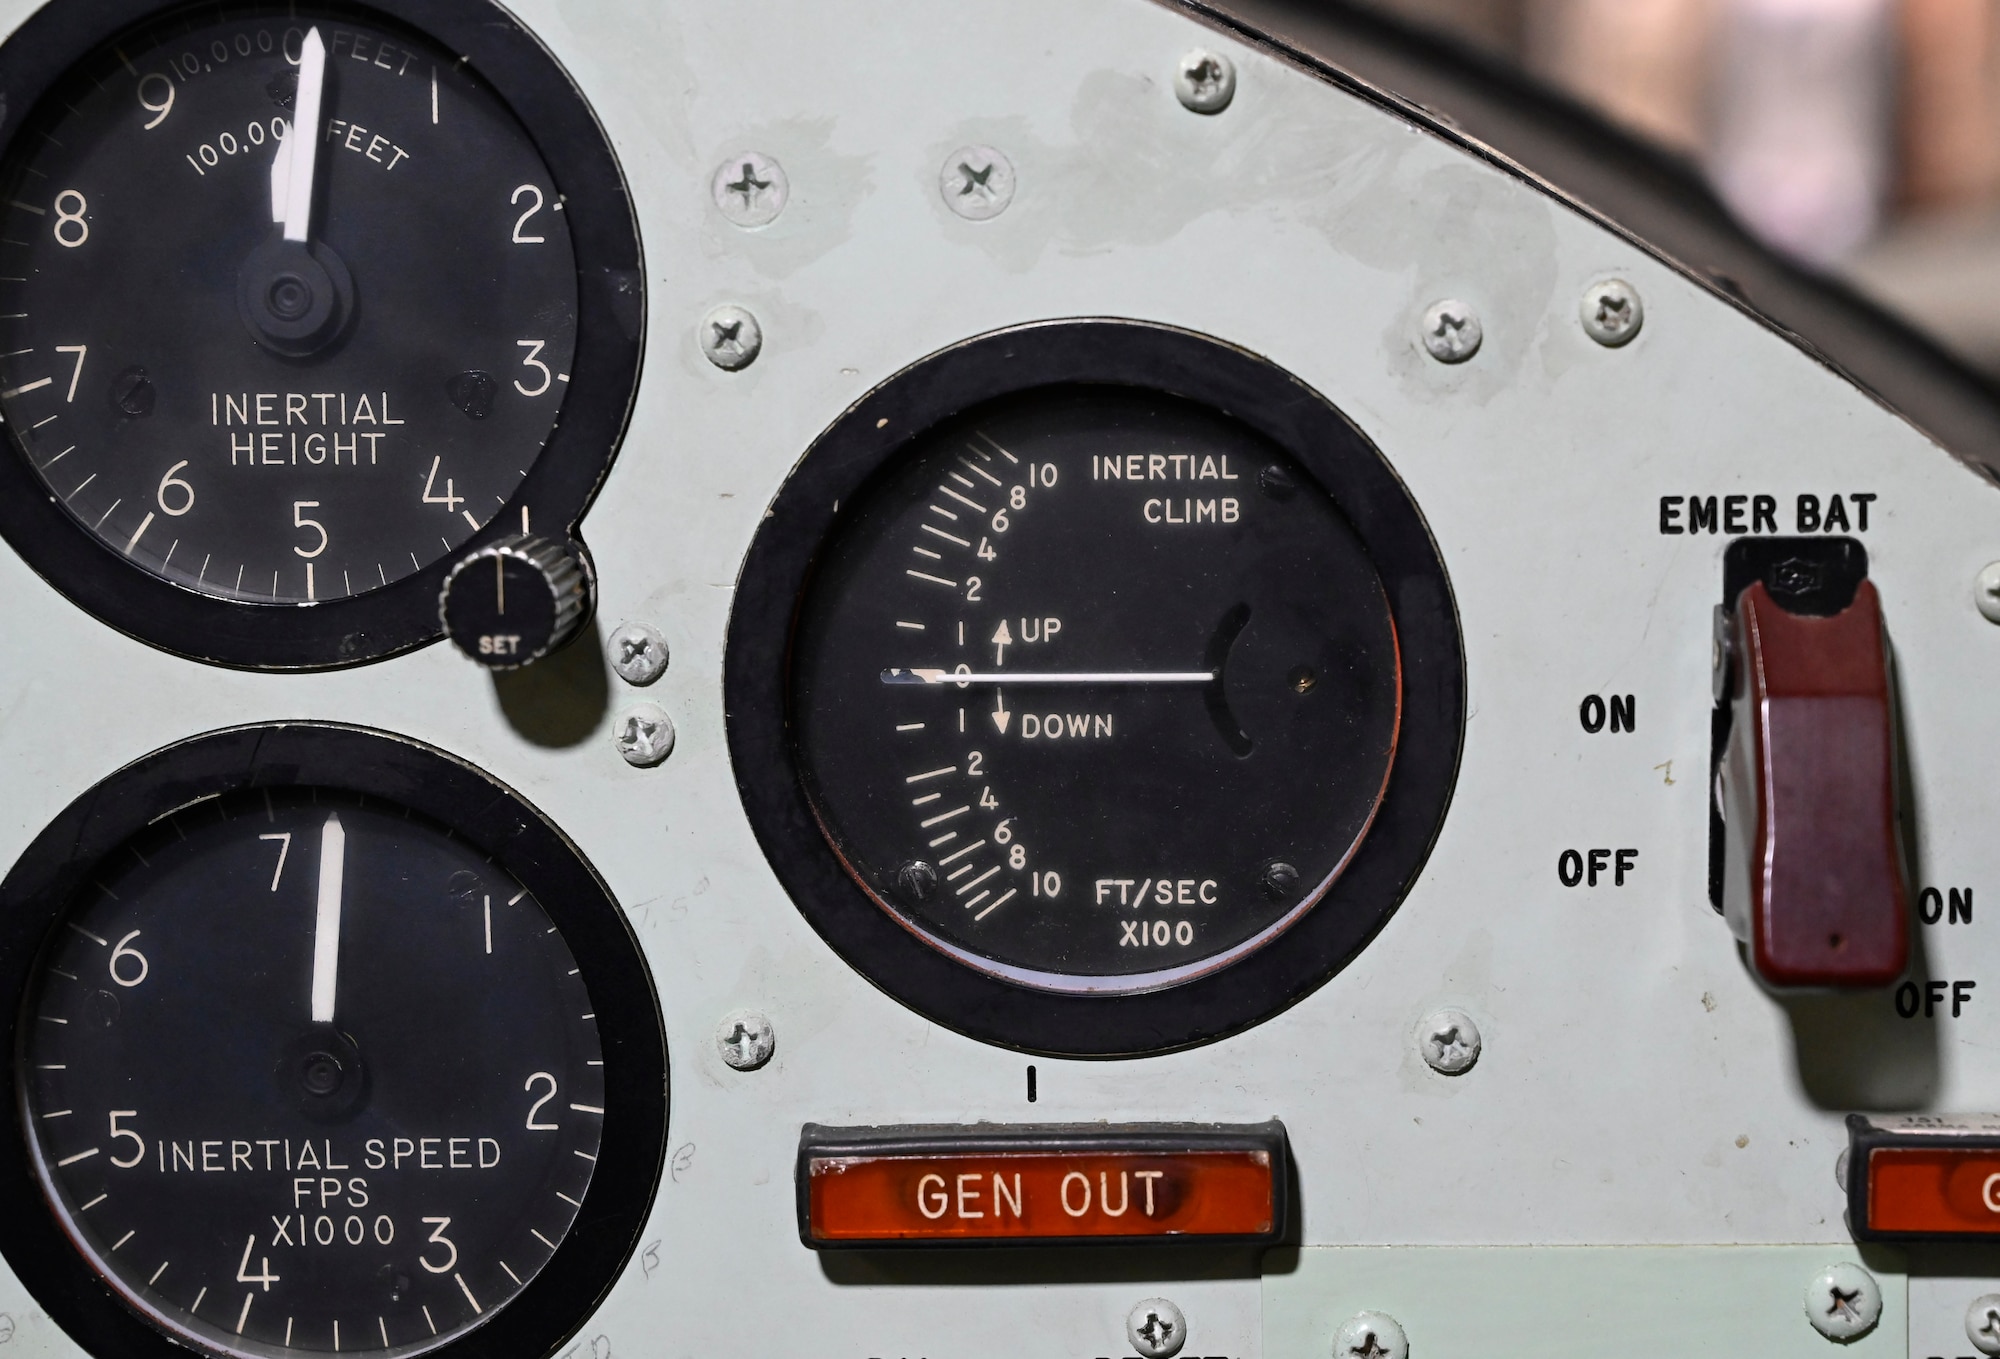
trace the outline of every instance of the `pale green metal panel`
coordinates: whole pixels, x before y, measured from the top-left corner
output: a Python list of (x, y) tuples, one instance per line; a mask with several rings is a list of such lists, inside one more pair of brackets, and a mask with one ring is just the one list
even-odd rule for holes
[[(1902, 1358), (1908, 1351), (1908, 1281), (1895, 1252), (1808, 1245), (1764, 1247), (1310, 1247), (1267, 1254), (1264, 1279), (1264, 1359), (1332, 1359), (1334, 1335), (1342, 1323), (1364, 1309), (1389, 1314), (1404, 1326), (1412, 1359), (1828, 1359)], [(1868, 1334), (1847, 1343), (1832, 1343), (1809, 1325), (1804, 1305), (1807, 1286), (1820, 1271), (1840, 1261), (1859, 1264), (1874, 1276), (1884, 1296), (1881, 1320)]]

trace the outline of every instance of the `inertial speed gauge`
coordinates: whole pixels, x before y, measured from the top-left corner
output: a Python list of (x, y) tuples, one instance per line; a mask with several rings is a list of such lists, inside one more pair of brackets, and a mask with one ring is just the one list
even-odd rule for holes
[[(1289, 1003), (1343, 962), (1385, 919), (1429, 845), (1455, 770), (1461, 690), (1455, 617), (1442, 569), (1415, 507), (1380, 455), (1329, 405), (1266, 363), (1198, 336), (1128, 323), (1087, 322), (1027, 328), (948, 350), (864, 400), (810, 452), (759, 533), (732, 628), (731, 723), (746, 802), (801, 909), (877, 984), (966, 1031), (1036, 1050), (1105, 1052), (1157, 1050), (1220, 1035)], [(751, 673), (756, 644), (791, 660), (776, 684)]]
[[(4, 886), (9, 969), (42, 939), (16, 1023), (19, 1146), (47, 1205), (7, 1204), (9, 1258), (25, 1273), (93, 1272), (130, 1306), (60, 1318), (86, 1345), (135, 1313), (157, 1329), (96, 1347), (100, 1354), (165, 1350), (164, 1336), (222, 1355), (378, 1351), (412, 1355), (448, 1346), (505, 1311), (504, 1334), (481, 1350), (538, 1355), (579, 1321), (627, 1250), (652, 1184), (664, 1116), (664, 1061), (642, 963), (594, 875), (534, 812), (476, 773), (420, 746), (348, 728), (298, 727), (226, 732), (175, 747), (121, 773), (54, 826)], [(70, 870), (46, 871), (60, 845), (111, 839), (135, 807), (144, 823)], [(380, 788), (423, 783), (422, 803), (357, 787), (348, 770), (367, 762)], [(185, 803), (189, 780), (222, 772), (205, 798)], [(36, 1250), (52, 1218), (66, 1244)]]
[(570, 532), (607, 466), (631, 398), (639, 350), (641, 275), (630, 207), (612, 153), (580, 96), (541, 46), (491, 0), (416, 0), (387, 15), (341, 4), (275, 3), (169, 8), (123, 0), (73, 0), (43, 9), (0, 49), (0, 81), (29, 108), (0, 157), (0, 409), (10, 437), (0, 467), (0, 530), (49, 581), (116, 627), (184, 655), (247, 667), (300, 668), (368, 660), (436, 636), (438, 587), (455, 556), (506, 534)]

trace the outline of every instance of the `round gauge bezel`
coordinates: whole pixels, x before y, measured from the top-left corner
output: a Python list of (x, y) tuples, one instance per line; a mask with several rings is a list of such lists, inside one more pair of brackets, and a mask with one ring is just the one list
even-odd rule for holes
[[(248, 670), (298, 671), (337, 668), (385, 658), (439, 639), (438, 597), (455, 562), (518, 529), (517, 506), (529, 505), (541, 536), (577, 536), (577, 526), (614, 461), (636, 393), (644, 336), (644, 269), (630, 193), (610, 142), (578, 87), (539, 40), (495, 0), (397, 0), (394, 14), (372, 5), (330, 0), (328, 6), (413, 29), (458, 54), (511, 110), (545, 163), (563, 201), (577, 269), (577, 340), (570, 381), (555, 428), (505, 508), (457, 550), (406, 577), (359, 596), (308, 604), (260, 603), (204, 595), (133, 565), (68, 514), (32, 469), (10, 432), (0, 463), (0, 536), (60, 594), (119, 632), (184, 658)], [(68, 0), (39, 9), (0, 45), (0, 85), (11, 108), (32, 111), (12, 129), (30, 125), (47, 97), (84, 60), (127, 31), (194, 5), (147, 0)]]
[[(1030, 323), (970, 339), (918, 361), (882, 383), (842, 414), (810, 447), (773, 500), (752, 541), (737, 586), (724, 655), (727, 733), (740, 800), (775, 874), (802, 914), (834, 951), (877, 987), (930, 1019), (978, 1040), (1037, 1054), (1110, 1058), (1153, 1054), (1212, 1042), (1265, 1020), (1311, 993), (1353, 959), (1395, 911), (1429, 855), (1456, 784), (1466, 703), (1463, 651), (1455, 601), (1441, 556), (1413, 497), (1376, 446), (1330, 401), (1269, 360), (1211, 337), (1142, 320), (1087, 318)], [(801, 774), (791, 709), (792, 643), (821, 549), (842, 522), (839, 507), (866, 493), (871, 481), (925, 432), (981, 404), (1046, 388), (1131, 387), (1192, 401), (1269, 439), (1319, 482), (1356, 530), (1382, 581), (1396, 625), (1403, 668), (1402, 726), (1392, 773), (1372, 827), (1321, 900), (1265, 946), (1217, 970), (1157, 990), (1116, 994), (1061, 992), (1014, 983), (956, 960), (872, 897), (847, 869), (822, 829)]]
[(463, 761), (415, 741), (367, 729), (318, 722), (239, 727), (198, 736), (155, 752), (114, 773), (71, 803), (31, 844), (0, 885), (0, 1053), (11, 1108), (0, 1119), (0, 1253), (52, 1320), (90, 1353), (142, 1359), (186, 1359), (191, 1341), (169, 1335), (124, 1298), (71, 1241), (36, 1174), (24, 1129), (24, 1006), (50, 940), (97, 864), (162, 816), (213, 796), (258, 788), (324, 787), (405, 807), (448, 829), (530, 889), (570, 949), (590, 991), (605, 1060), (606, 1108), (599, 1157), (574, 1224), (543, 1269), (489, 1321), (429, 1352), (444, 1359), (543, 1359), (581, 1327), (631, 1257), (652, 1204), (662, 1168), (668, 1117), (668, 1067), (663, 1028), (649, 969), (617, 903), (573, 843), (515, 792)]

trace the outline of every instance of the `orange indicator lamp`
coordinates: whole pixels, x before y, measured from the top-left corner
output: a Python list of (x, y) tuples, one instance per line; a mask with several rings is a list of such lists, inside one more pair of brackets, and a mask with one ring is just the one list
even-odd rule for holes
[(1246, 1127), (1207, 1125), (969, 1126), (844, 1129), (806, 1126), (797, 1169), (801, 1238), (808, 1247), (1175, 1242), (1270, 1242), (1279, 1239), (1285, 1219), (1285, 1140), (1276, 1122)]
[(1877, 1119), (1857, 1115), (1849, 1117), (1850, 1145), (1847, 1174), (1852, 1228), (1860, 1240), (2000, 1240), (2000, 1118), (1991, 1115), (1925, 1116)]

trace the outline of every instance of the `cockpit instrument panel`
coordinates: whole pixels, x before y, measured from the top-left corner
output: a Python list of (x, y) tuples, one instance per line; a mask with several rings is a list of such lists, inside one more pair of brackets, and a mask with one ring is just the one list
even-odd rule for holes
[[(1400, 69), (1499, 149), (1341, 66), (1395, 74), (1380, 20), (1300, 6), (1299, 30), (1347, 32), (1332, 64), (1193, 0), (666, 4), (654, 0), (0, 0), (0, 1359), (620, 1358), (695, 1355), (1376, 1359), (1511, 1352), (1947, 1359), (2000, 1352), (2000, 1007), (1990, 815), (2000, 641), (2000, 410), (1987, 387), (1770, 259), (1683, 203), (1666, 251), (1554, 189), (1512, 135), (1572, 116), (1445, 54)], [(1597, 171), (1630, 175), (1602, 128), (1571, 140)]]

